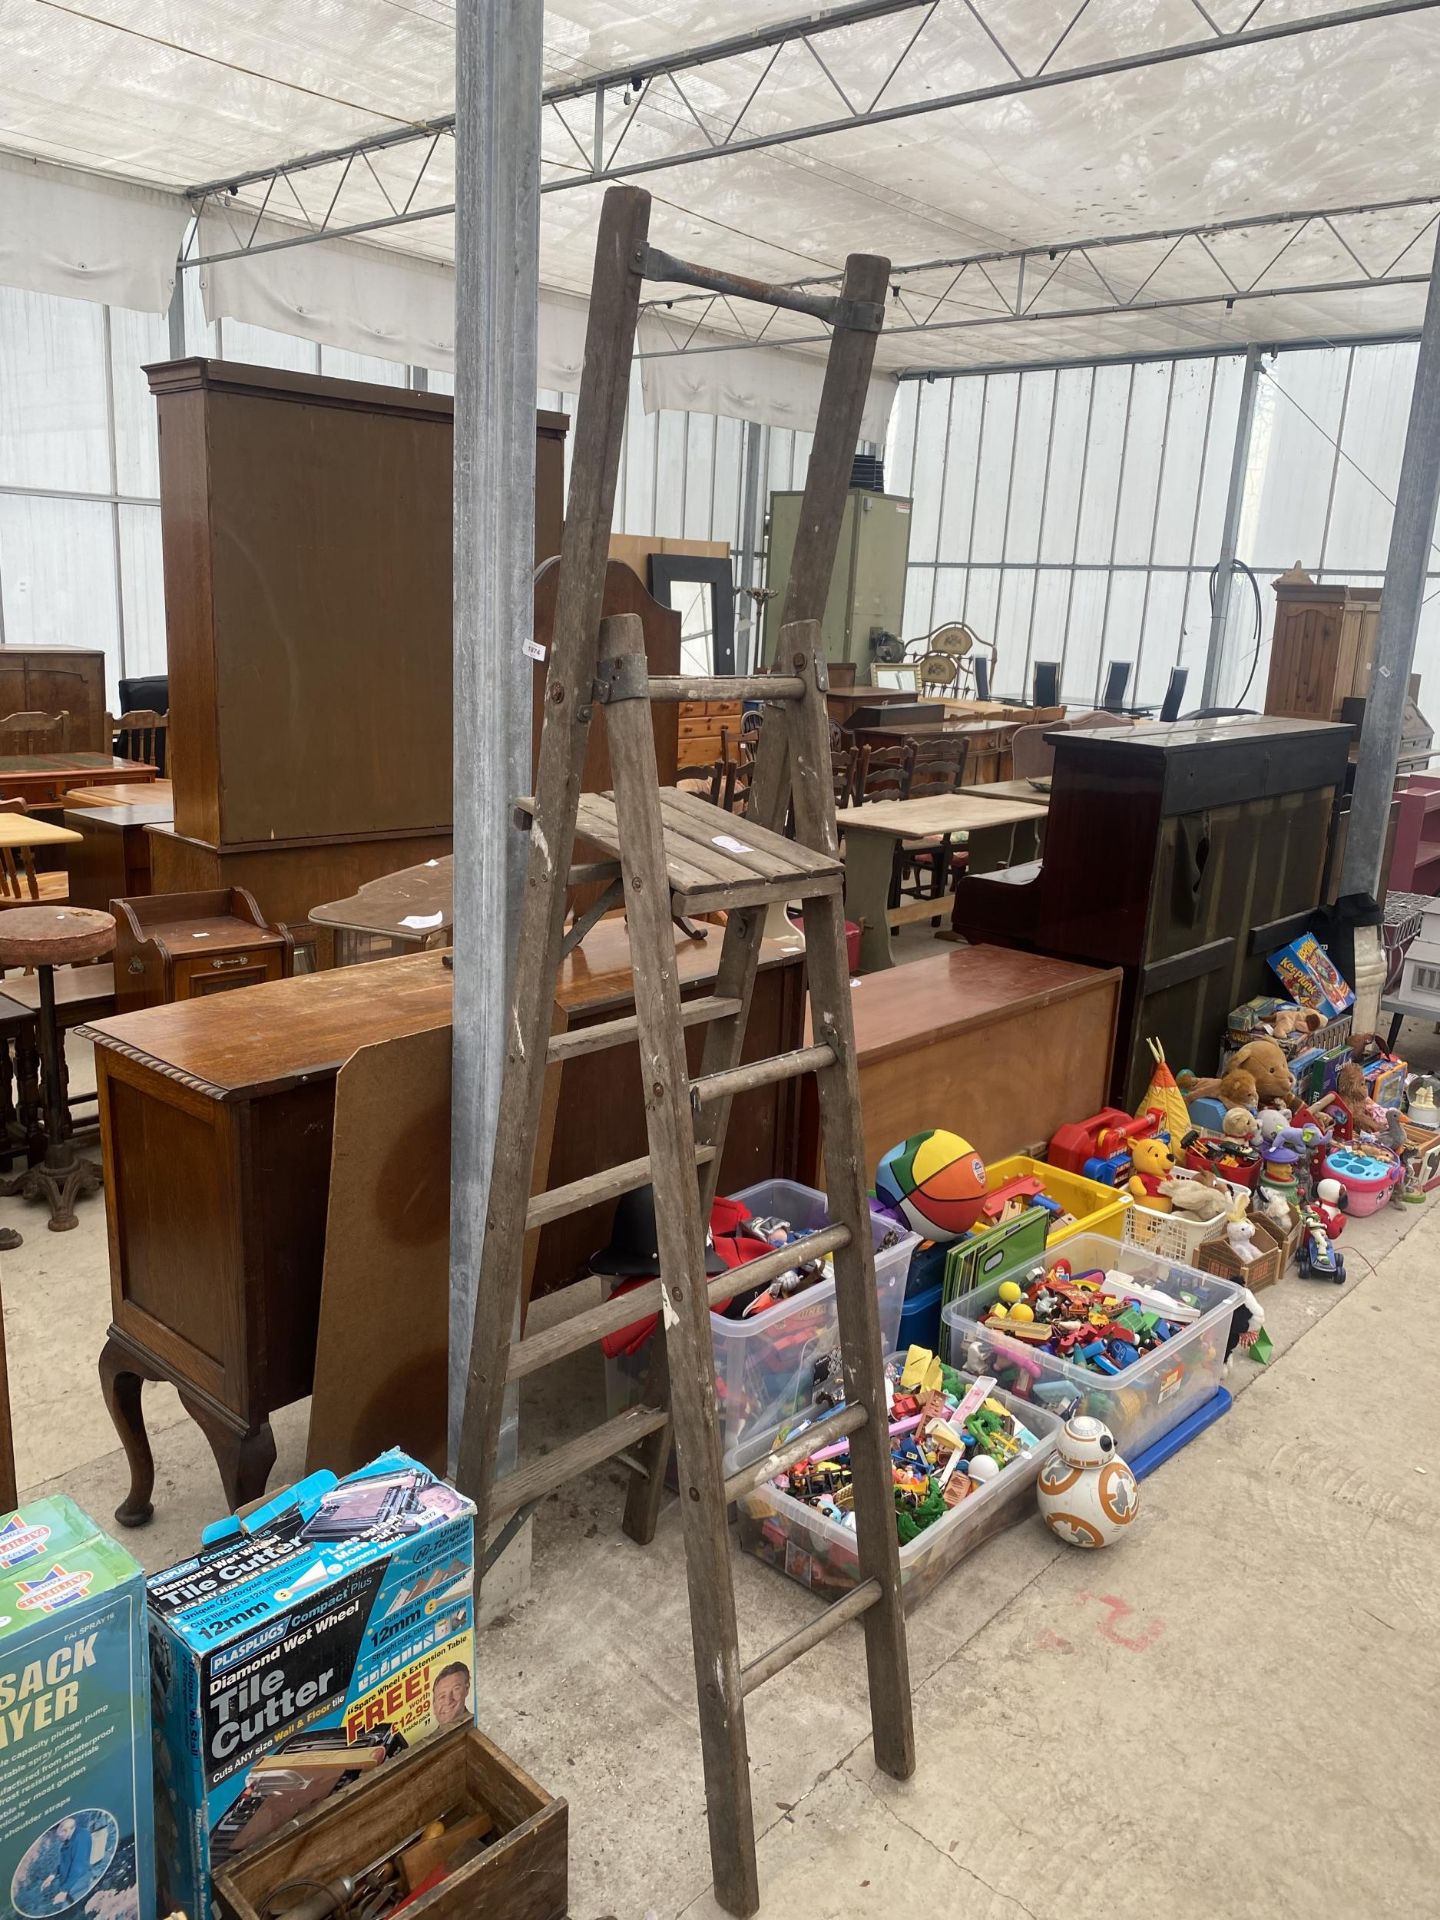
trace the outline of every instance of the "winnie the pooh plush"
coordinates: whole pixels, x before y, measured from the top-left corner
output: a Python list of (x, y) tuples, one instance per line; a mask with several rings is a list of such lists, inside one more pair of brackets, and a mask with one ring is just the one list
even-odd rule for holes
[(1224, 1076), (1201, 1079), (1186, 1070), (1176, 1077), (1187, 1101), (1208, 1097), (1218, 1098), (1227, 1107), (1246, 1107), (1252, 1109), (1276, 1105), (1292, 1105), (1295, 1095), (1295, 1082), (1281, 1046), (1273, 1039), (1261, 1038), (1249, 1042), (1230, 1056)]
[(1134, 1140), (1132, 1144), (1132, 1172), (1125, 1188), (1137, 1202), (1157, 1212), (1168, 1212), (1172, 1210), (1170, 1199), (1161, 1191), (1162, 1184), (1173, 1174), (1178, 1164), (1176, 1157), (1165, 1138), (1156, 1136)]

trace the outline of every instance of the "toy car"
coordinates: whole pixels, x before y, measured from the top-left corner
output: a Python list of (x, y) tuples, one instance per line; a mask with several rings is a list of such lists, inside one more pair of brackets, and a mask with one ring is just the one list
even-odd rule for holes
[(1307, 1210), (1303, 1216), (1303, 1233), (1298, 1259), (1299, 1270), (1303, 1277), (1328, 1279), (1337, 1284), (1343, 1284), (1346, 1277), (1343, 1257), (1334, 1248), (1317, 1213)]

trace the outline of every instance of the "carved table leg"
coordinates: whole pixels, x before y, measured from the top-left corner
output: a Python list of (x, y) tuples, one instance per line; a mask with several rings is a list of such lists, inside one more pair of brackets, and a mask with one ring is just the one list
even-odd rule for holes
[(212, 1449), (232, 1513), (262, 1496), (277, 1456), (276, 1443), (268, 1419), (243, 1430), (211, 1404), (180, 1390), (180, 1398), (186, 1410), (201, 1428)]
[(105, 1402), (129, 1462), (132, 1482), (126, 1499), (115, 1511), (116, 1522), (127, 1528), (142, 1526), (153, 1517), (151, 1498), (155, 1476), (154, 1463), (143, 1419), (142, 1384), (146, 1374), (140, 1370), (134, 1356), (111, 1336), (100, 1356), (99, 1371)]
[(40, 1091), (40, 1060), (36, 1032), (32, 1025), (18, 1031), (16, 1038), (16, 1065), (18, 1121), (24, 1131), (27, 1154), (32, 1163), (43, 1157), (46, 1146)]

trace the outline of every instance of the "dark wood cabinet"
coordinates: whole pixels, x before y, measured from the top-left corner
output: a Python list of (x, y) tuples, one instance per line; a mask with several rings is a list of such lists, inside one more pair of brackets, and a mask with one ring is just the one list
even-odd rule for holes
[(19, 712), (69, 713), (69, 721), (63, 745), (64, 752), (112, 753), (105, 727), (106, 700), (104, 652), (97, 649), (7, 646), (0, 647), (0, 718)]
[(1350, 729), (1301, 719), (1241, 718), (1161, 727), (1058, 733), (1044, 859), (1033, 868), (962, 878), (956, 885), (952, 925), (964, 937), (1124, 971), (1111, 1095), (1131, 1109), (1143, 1094), (1153, 1064), (1146, 1039), (1158, 1037), (1172, 1066), (1211, 1072), (1229, 1009), (1273, 984), (1265, 956), (1300, 931), (1324, 900), (1334, 822), (1346, 775)]
[[(156, 890), (245, 884), (271, 921), (302, 922), (310, 908), (397, 868), (449, 852), (452, 815), (452, 649), (453, 401), (451, 397), (195, 358), (147, 368), (158, 411), (163, 550), (174, 766), (174, 825), (152, 847)], [(563, 506), (564, 415), (537, 414), (536, 560), (558, 552)]]

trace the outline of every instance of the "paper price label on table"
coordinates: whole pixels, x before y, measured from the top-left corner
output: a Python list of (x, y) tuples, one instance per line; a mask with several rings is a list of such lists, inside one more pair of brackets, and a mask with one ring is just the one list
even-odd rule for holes
[(543, 663), (547, 659), (546, 650), (543, 645), (532, 638), (527, 638), (522, 641), (522, 650), (525, 655), (536, 662)]
[(712, 836), (712, 843), (723, 850), (738, 854), (751, 852), (755, 850), (747, 844), (732, 836), (726, 835)]

